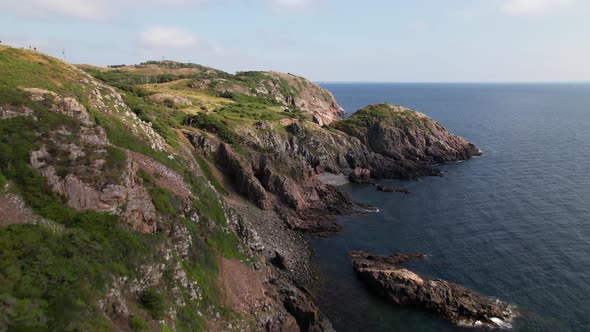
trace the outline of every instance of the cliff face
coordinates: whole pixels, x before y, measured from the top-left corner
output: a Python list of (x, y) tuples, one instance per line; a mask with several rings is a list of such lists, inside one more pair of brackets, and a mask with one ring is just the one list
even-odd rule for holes
[(359, 139), (362, 143), (373, 151), (387, 157), (397, 160), (405, 160), (426, 164), (430, 164), (468, 159), (480, 154), (479, 150), (472, 144), (457, 136), (450, 133), (441, 125), (424, 114), (404, 107), (387, 104), (378, 104), (368, 106), (356, 112), (349, 118), (333, 124), (334, 127), (346, 133)]
[(474, 147), (422, 114), (390, 105), (371, 106), (342, 121), (343, 110), (328, 91), (298, 76), (274, 72), (242, 72), (234, 75), (197, 65), (161, 61), (112, 69), (83, 66), (82, 70), (39, 53), (0, 46), (0, 262), (0, 280), (7, 286), (0, 289), (0, 304), (9, 313), (0, 320), (0, 329), (128, 329), (132, 328), (192, 330), (282, 330), (327, 331), (332, 328), (305, 291), (313, 279), (309, 250), (302, 235), (329, 236), (341, 229), (334, 216), (353, 213), (354, 204), (348, 195), (322, 180), (326, 174), (343, 176), (360, 173), (364, 182), (377, 178), (409, 178), (436, 173), (431, 167), (438, 162), (467, 159), (478, 153)]

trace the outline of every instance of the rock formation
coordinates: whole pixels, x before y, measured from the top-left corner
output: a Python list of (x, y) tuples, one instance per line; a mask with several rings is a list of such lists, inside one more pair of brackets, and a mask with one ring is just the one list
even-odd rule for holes
[(501, 301), (485, 297), (473, 291), (459, 285), (440, 279), (429, 279), (399, 266), (409, 260), (418, 259), (425, 259), (425, 255), (414, 254), (376, 255), (360, 252), (352, 252), (348, 254), (353, 258), (353, 266), (360, 279), (366, 284), (369, 290), (395, 304), (409, 306), (428, 311), (449, 320), (457, 325), (471, 327), (504, 328), (510, 327), (515, 315), (511, 306)]

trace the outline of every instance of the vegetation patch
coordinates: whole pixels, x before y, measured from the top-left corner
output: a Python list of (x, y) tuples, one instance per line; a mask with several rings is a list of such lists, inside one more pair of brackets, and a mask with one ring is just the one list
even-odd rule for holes
[(227, 194), (227, 191), (225, 189), (214, 175), (211, 167), (207, 161), (202, 157), (199, 155), (195, 155), (195, 158), (200, 168), (203, 172), (205, 176), (207, 179), (219, 193), (223, 194)]
[(240, 140), (238, 135), (233, 131), (226, 121), (222, 120), (218, 115), (213, 114), (199, 113), (199, 114), (187, 116), (185, 121), (185, 125), (198, 128), (215, 134), (222, 140), (228, 143), (233, 144), (239, 143)]
[(376, 123), (383, 123), (385, 122), (394, 123), (400, 126), (408, 126), (414, 124), (424, 126), (423, 121), (414, 111), (407, 109), (401, 110), (390, 104), (384, 103), (382, 104), (378, 104), (370, 105), (354, 113), (353, 115), (346, 119), (334, 122), (330, 126), (336, 129), (344, 132), (352, 136), (359, 137), (364, 136), (364, 135), (369, 127)]
[(155, 208), (162, 215), (170, 217), (177, 217), (182, 211), (182, 199), (170, 190), (158, 186), (153, 180), (150, 175), (139, 169), (138, 174), (144, 181), (144, 185), (147, 189), (149, 193)]
[(135, 316), (131, 316), (129, 321), (129, 325), (134, 332), (139, 332), (148, 331), (149, 329), (148, 324), (141, 317)]
[(152, 287), (153, 288), (148, 288), (143, 291), (140, 297), (140, 302), (143, 307), (147, 310), (154, 319), (158, 320), (163, 318), (166, 308), (166, 301), (164, 297), (161, 292), (157, 289)]

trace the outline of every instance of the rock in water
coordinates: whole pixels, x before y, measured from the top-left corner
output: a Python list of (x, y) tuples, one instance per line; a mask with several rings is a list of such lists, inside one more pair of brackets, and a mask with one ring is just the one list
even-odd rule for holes
[(371, 173), (369, 169), (357, 167), (353, 171), (349, 176), (350, 181), (356, 183), (373, 183), (373, 181), (371, 178)]
[(460, 326), (496, 328), (510, 328), (511, 322), (516, 316), (509, 304), (485, 297), (473, 291), (459, 285), (443, 280), (438, 279), (430, 280), (406, 269), (400, 268), (399, 265), (413, 259), (422, 259), (427, 256), (416, 254), (405, 255), (399, 254), (386, 256), (376, 255), (360, 252), (352, 252), (348, 254), (353, 258), (353, 266), (359, 277), (367, 286), (373, 292), (396, 304), (410, 306), (423, 309), (436, 314)]

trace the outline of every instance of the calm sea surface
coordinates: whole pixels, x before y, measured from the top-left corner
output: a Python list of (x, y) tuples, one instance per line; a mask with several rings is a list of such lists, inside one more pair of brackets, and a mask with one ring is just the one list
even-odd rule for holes
[(483, 156), (466, 162), (442, 165), (445, 177), (424, 178), (418, 181), (383, 181), (388, 184), (407, 187), (412, 194), (383, 193), (362, 185), (347, 185), (342, 187), (358, 200), (380, 207), (380, 213), (361, 216), (342, 217), (343, 232), (332, 239), (312, 239), (321, 285), (317, 301), (339, 331), (452, 331), (459, 329), (428, 314), (388, 305), (367, 291), (353, 273), (346, 251), (361, 250), (379, 253), (425, 253), (431, 255), (430, 261), (409, 263), (408, 268), (429, 277), (446, 279), (471, 288), (485, 295), (516, 304), (524, 316), (513, 324), (516, 331), (590, 331), (590, 84), (537, 85), (447, 84), (321, 84), (335, 95), (340, 104), (350, 113), (369, 104), (385, 101), (410, 107), (431, 116), (450, 131), (467, 139), (483, 151)]

